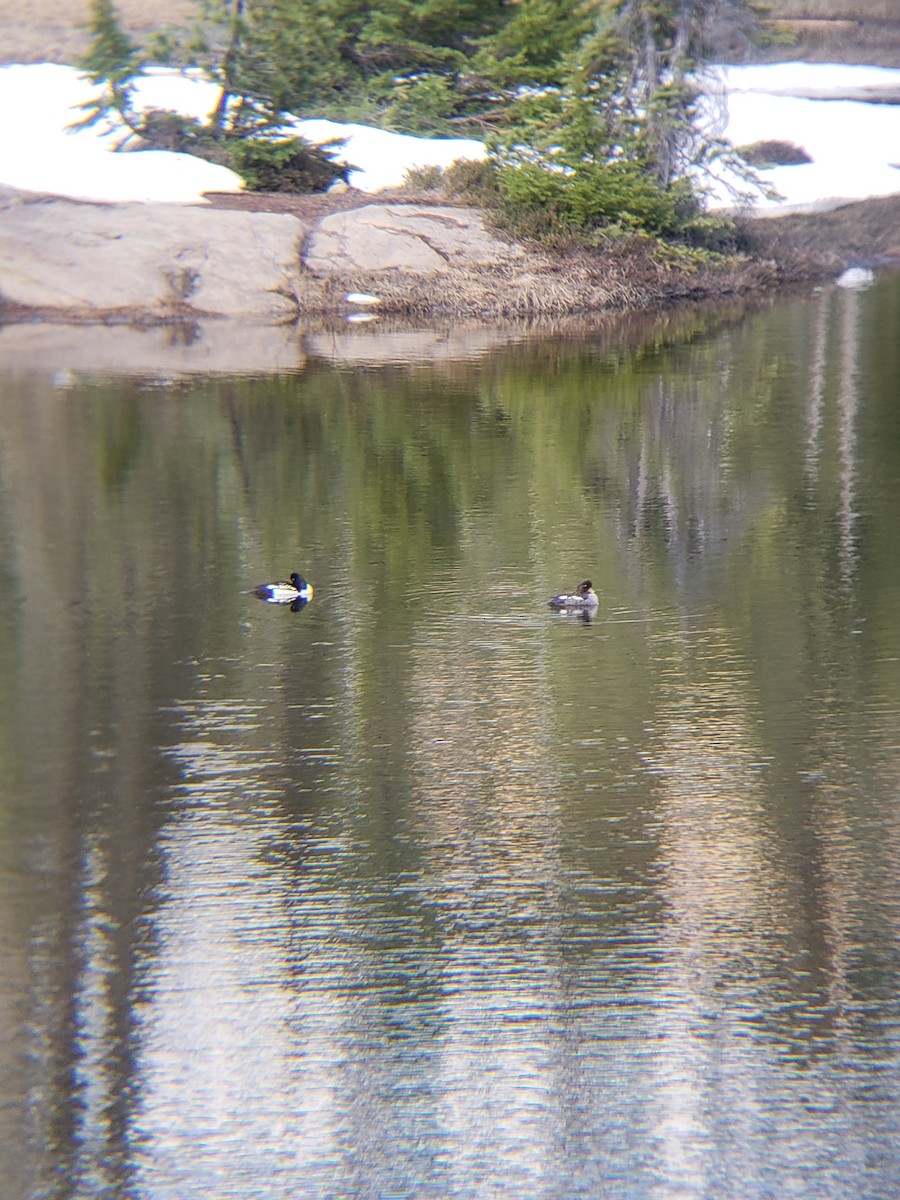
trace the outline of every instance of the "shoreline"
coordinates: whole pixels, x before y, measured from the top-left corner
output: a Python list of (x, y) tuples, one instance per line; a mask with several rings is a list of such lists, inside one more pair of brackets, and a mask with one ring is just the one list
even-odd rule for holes
[[(37, 259), (26, 266), (18, 296), (7, 280), (0, 282), (0, 325), (49, 323), (82, 326), (166, 327), (231, 316), (265, 324), (282, 325), (374, 320), (518, 322), (573, 319), (732, 300), (835, 279), (848, 264), (900, 264), (900, 196), (866, 200), (811, 215), (740, 219), (748, 254), (702, 266), (673, 251), (670, 257), (644, 238), (630, 238), (602, 252), (573, 248), (557, 252), (518, 242), (491, 226), (489, 214), (428, 194), (210, 194), (205, 205), (99, 204), (7, 190), (1, 197), (13, 224), (6, 253), (12, 278), (23, 243), (16, 242), (15, 217), (28, 220)], [(413, 253), (409, 265), (374, 266), (351, 257), (356, 243), (345, 229), (349, 258), (341, 259), (333, 234), (334, 222), (360, 224), (363, 232), (361, 258), (386, 230), (391, 248), (422, 233), (416, 226), (431, 222), (423, 243), (442, 260), (423, 269)], [(75, 237), (69, 274), (97, 273), (97, 293), (79, 301), (43, 230), (91, 218), (97, 241)], [(178, 244), (148, 258), (162, 231), (184, 225)], [(456, 242), (434, 246), (434, 222), (450, 226)], [(379, 303), (363, 309), (347, 300), (350, 293), (374, 293)], [(165, 272), (166, 288), (153, 292), (148, 276)], [(115, 303), (104, 303), (103, 286), (115, 284)], [(277, 238), (268, 263), (263, 235)], [(261, 271), (255, 292), (246, 291), (253, 270)], [(215, 240), (201, 245), (210, 230), (218, 230)], [(119, 258), (103, 259), (118, 244)]]
[(804, 303), (810, 288), (764, 292), (723, 300), (686, 302), (653, 309), (512, 321), (416, 320), (385, 315), (376, 321), (357, 323), (338, 317), (279, 324), (256, 324), (232, 318), (149, 324), (124, 323), (100, 325), (45, 321), (0, 325), (0, 371), (48, 377), (53, 388), (66, 388), (87, 377), (128, 377), (170, 387), (196, 376), (264, 376), (290, 374), (313, 368), (393, 368), (400, 364), (446, 371), (455, 378), (465, 364), (528, 345), (539, 357), (545, 344), (589, 341), (594, 354), (618, 359), (625, 349), (640, 350), (705, 336), (712, 330), (735, 325), (794, 296)]

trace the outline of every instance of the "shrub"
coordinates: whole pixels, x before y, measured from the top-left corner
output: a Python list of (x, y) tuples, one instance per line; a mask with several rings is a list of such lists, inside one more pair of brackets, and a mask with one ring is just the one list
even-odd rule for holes
[(454, 78), (450, 75), (427, 72), (421, 72), (391, 77), (385, 98), (386, 102), (382, 117), (387, 128), (396, 128), (422, 135), (439, 136), (445, 133), (447, 121), (455, 115), (458, 99)]
[(334, 155), (343, 143), (337, 140), (314, 146), (298, 136), (280, 139), (234, 139), (228, 143), (230, 154), (229, 165), (243, 177), (249, 190), (285, 192), (323, 192), (338, 180), (346, 183), (348, 175), (354, 168), (335, 161)]
[(445, 194), (444, 179), (444, 172), (439, 166), (433, 166), (414, 167), (407, 170), (404, 177), (403, 187), (413, 193), (432, 192)]
[(489, 159), (472, 160), (462, 159), (451, 164), (443, 171), (443, 183), (445, 194), (452, 197), (464, 199), (472, 203), (488, 207), (494, 207), (498, 200), (498, 172), (495, 164)]
[(750, 165), (759, 168), (781, 165), (795, 165), (809, 163), (813, 161), (810, 155), (802, 148), (791, 142), (773, 139), (760, 141), (736, 148), (737, 153)]
[(659, 236), (676, 234), (696, 210), (689, 188), (676, 185), (665, 189), (656, 183), (637, 162), (582, 163), (578, 168), (550, 169), (545, 165), (525, 162), (500, 167), (498, 181), (501, 209), (514, 225), (524, 222), (532, 231), (544, 224), (549, 235), (559, 226), (582, 236), (604, 228), (646, 232)]
[(145, 149), (164, 150), (190, 154), (225, 165), (230, 165), (227, 144), (217, 137), (212, 129), (193, 118), (171, 110), (149, 109), (140, 114), (139, 134)]
[(409, 169), (406, 173), (403, 186), (413, 192), (435, 192), (446, 198), (460, 199), (487, 208), (495, 207), (498, 200), (497, 169), (495, 164), (488, 160), (471, 160), (463, 159), (455, 162), (444, 168), (429, 166)]
[(228, 135), (194, 119), (172, 111), (153, 109), (142, 114), (140, 133), (145, 148), (187, 153), (231, 168), (243, 177), (248, 189), (278, 192), (322, 192), (338, 180), (345, 181), (352, 167), (334, 161), (334, 155), (343, 143), (334, 141), (315, 146), (298, 137), (279, 138), (240, 138)]

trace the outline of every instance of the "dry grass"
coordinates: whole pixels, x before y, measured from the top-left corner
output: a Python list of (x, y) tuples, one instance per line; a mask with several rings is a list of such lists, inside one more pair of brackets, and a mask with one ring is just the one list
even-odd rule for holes
[(751, 222), (747, 227), (749, 248), (754, 257), (778, 262), (782, 273), (789, 278), (809, 277), (813, 274), (836, 274), (852, 260), (900, 262), (900, 196), (889, 196), (847, 205), (833, 211), (809, 216), (792, 216)]
[(657, 251), (649, 241), (636, 238), (612, 245), (605, 253), (573, 249), (556, 255), (531, 246), (525, 260), (491, 268), (477, 268), (430, 277), (392, 273), (323, 278), (303, 274), (302, 292), (296, 299), (300, 316), (317, 317), (346, 313), (345, 293), (352, 291), (372, 292), (381, 298), (380, 313), (426, 320), (546, 321), (571, 319), (599, 313), (652, 310), (662, 306), (713, 300), (721, 304), (738, 297), (761, 296), (782, 287), (834, 278), (853, 259), (900, 261), (900, 196), (852, 204), (829, 214), (747, 222), (743, 235), (749, 254), (744, 258), (698, 261)]
[[(452, 270), (431, 276), (391, 272), (322, 277), (303, 271), (291, 300), (307, 325), (341, 320), (353, 310), (344, 298), (349, 291), (373, 293), (382, 298), (377, 313), (385, 320), (507, 322), (525, 323), (570, 322), (614, 313), (643, 312), (712, 300), (723, 309), (736, 298), (763, 297), (781, 286), (836, 277), (851, 259), (900, 258), (900, 196), (851, 205), (830, 214), (748, 222), (742, 234), (747, 257), (728, 259), (696, 258), (637, 237), (611, 243), (603, 252), (571, 247), (553, 252), (531, 244), (526, 255), (495, 266)], [(351, 189), (342, 193), (310, 195), (252, 193), (210, 195), (214, 206), (294, 214), (307, 229), (328, 213), (369, 203), (372, 198)], [(188, 319), (195, 315), (184, 303), (166, 312), (55, 313), (55, 319), (114, 323)], [(0, 323), (50, 318), (46, 311), (0, 310)], [(396, 203), (434, 202), (435, 196), (404, 193), (388, 197)]]
[[(432, 277), (398, 272), (368, 275), (362, 273), (322, 278), (304, 272), (301, 294), (295, 297), (301, 316), (322, 316), (346, 311), (345, 295), (349, 291), (373, 293), (381, 298), (380, 312), (415, 317), (496, 320), (550, 319), (580, 314), (646, 309), (679, 301), (739, 295), (777, 283), (782, 274), (764, 246), (755, 258), (703, 262), (660, 249), (651, 239), (636, 237), (615, 242), (600, 252), (576, 246), (549, 250), (531, 243), (524, 258), (494, 266), (448, 271)], [(332, 212), (373, 203), (372, 196), (350, 189), (342, 193), (295, 195), (263, 193), (213, 194), (209, 197), (217, 207), (290, 213), (309, 225)], [(461, 203), (436, 194), (405, 191), (378, 194), (376, 203), (412, 204)], [(810, 253), (803, 271), (792, 261), (791, 273), (807, 275), (814, 256)], [(502, 240), (510, 235), (494, 227), (493, 234)]]
[[(0, 61), (7, 63), (53, 62), (67, 64), (74, 63), (88, 45), (85, 27), (89, 14), (89, 0), (4, 0), (0, 0)], [(137, 41), (142, 41), (155, 31), (171, 26), (187, 26), (196, 18), (198, 9), (193, 0), (155, 0), (151, 5), (144, 0), (115, 0), (122, 27)]]
[[(352, 290), (373, 293), (380, 297), (378, 329), (401, 328), (411, 319), (418, 326), (447, 322), (563, 330), (621, 315), (666, 311), (665, 321), (678, 321), (678, 314), (713, 307), (722, 316), (744, 310), (748, 301), (763, 305), (777, 294), (777, 287), (835, 277), (853, 256), (873, 260), (883, 256), (900, 260), (900, 196), (848, 206), (834, 213), (750, 223), (753, 258), (702, 265), (660, 257), (639, 241), (625, 242), (602, 255), (585, 251), (553, 255), (532, 247), (524, 263), (444, 273), (431, 277), (398, 272), (322, 277), (303, 272), (293, 301), (306, 329), (344, 327), (344, 318), (353, 310), (344, 297)], [(0, 323), (46, 320), (98, 324), (133, 324), (188, 323), (198, 315), (182, 303), (165, 312), (125, 309), (96, 312), (4, 308), (0, 303)], [(254, 197), (255, 205), (266, 204), (266, 197)], [(315, 198), (296, 197), (298, 206)]]
[(767, 15), (773, 18), (798, 19), (809, 19), (823, 21), (869, 21), (898, 22), (897, 0), (776, 0), (767, 6)]
[(388, 274), (320, 277), (303, 275), (301, 294), (296, 297), (300, 316), (325, 316), (347, 309), (344, 297), (348, 291), (370, 292), (380, 296), (379, 312), (422, 319), (551, 320), (601, 312), (646, 310), (675, 302), (745, 294), (773, 283), (778, 274), (771, 262), (736, 262), (708, 268), (671, 267), (631, 246), (611, 255), (571, 254), (558, 258), (530, 250), (526, 266), (508, 265), (428, 276), (392, 272)]

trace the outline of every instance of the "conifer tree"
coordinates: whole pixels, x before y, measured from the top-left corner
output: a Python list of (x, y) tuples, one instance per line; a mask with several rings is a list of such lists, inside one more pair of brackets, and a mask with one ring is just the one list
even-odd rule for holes
[(141, 72), (143, 64), (138, 49), (122, 29), (112, 0), (91, 0), (90, 17), (88, 25), (91, 41), (87, 51), (78, 64), (95, 85), (102, 86), (102, 91), (92, 100), (81, 106), (86, 117), (72, 125), (74, 129), (92, 127), (102, 119), (114, 114), (133, 132), (139, 132), (140, 122), (134, 115), (132, 101), (134, 89), (134, 80)]

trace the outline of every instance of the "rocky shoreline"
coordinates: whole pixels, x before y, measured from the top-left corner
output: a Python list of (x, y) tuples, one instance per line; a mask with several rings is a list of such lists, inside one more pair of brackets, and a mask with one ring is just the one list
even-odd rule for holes
[(555, 254), (516, 242), (490, 226), (485, 214), (474, 208), (423, 197), (353, 193), (319, 196), (212, 195), (206, 205), (91, 203), (0, 188), (0, 321), (147, 325), (213, 318), (236, 318), (262, 324), (283, 324), (311, 318), (363, 319), (375, 313), (417, 319), (521, 320), (653, 308), (688, 300), (745, 295), (782, 284), (836, 275), (848, 262), (900, 255), (900, 199), (870, 201), (826, 214), (753, 222), (749, 257), (708, 267), (660, 257), (635, 240), (604, 254), (578, 250)]

